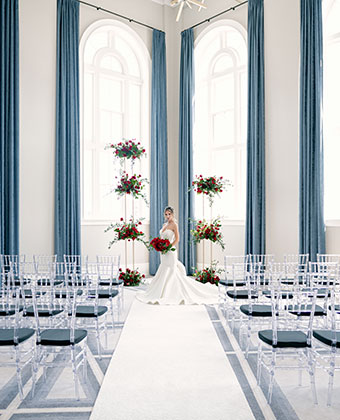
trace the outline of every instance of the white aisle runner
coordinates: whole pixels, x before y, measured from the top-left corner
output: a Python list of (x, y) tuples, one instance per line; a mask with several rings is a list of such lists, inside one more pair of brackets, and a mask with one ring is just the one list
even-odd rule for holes
[(227, 359), (204, 306), (169, 306), (147, 305), (135, 300), (130, 311), (117, 347), (108, 368), (94, 407), (90, 420), (237, 420), (250, 420), (254, 418), (232, 368)]

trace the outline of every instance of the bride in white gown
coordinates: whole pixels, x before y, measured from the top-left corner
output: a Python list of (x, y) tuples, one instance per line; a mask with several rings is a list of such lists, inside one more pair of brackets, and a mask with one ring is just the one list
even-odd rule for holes
[[(171, 304), (175, 305), (182, 304), (208, 304), (217, 303), (218, 299), (218, 287), (209, 283), (203, 284), (191, 278), (186, 276), (186, 270), (184, 266), (177, 258), (177, 249), (174, 251), (169, 251), (165, 254), (161, 254), (161, 263), (153, 279), (146, 292), (140, 292), (136, 294), (137, 299), (145, 303), (152, 304)], [(166, 207), (164, 214), (167, 220), (160, 232), (161, 239), (168, 239), (174, 248), (179, 241), (179, 237), (178, 228), (174, 218), (174, 211), (172, 207)]]

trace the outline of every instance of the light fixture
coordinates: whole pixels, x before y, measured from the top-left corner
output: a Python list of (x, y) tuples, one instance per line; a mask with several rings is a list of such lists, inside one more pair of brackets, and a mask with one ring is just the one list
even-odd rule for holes
[(176, 22), (178, 22), (181, 16), (184, 5), (185, 4), (190, 8), (192, 8), (192, 4), (198, 6), (199, 8), (199, 12), (202, 8), (206, 8), (205, 4), (204, 6), (204, 1), (206, 0), (197, 1), (199, 0), (171, 0), (170, 4), (172, 5), (170, 6), (178, 6), (179, 4), (179, 9), (176, 18)]

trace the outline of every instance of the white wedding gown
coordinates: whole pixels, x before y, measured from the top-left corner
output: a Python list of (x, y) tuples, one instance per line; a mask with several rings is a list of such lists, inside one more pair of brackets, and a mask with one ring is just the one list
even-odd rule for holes
[[(170, 251), (165, 254), (161, 254), (161, 263), (146, 292), (140, 292), (136, 294), (137, 299), (145, 303), (152, 304), (167, 304), (171, 305), (188, 304), (212, 304), (218, 302), (218, 287), (210, 283), (204, 284), (199, 282), (191, 278), (186, 276), (186, 270), (184, 265), (177, 259), (177, 251)], [(172, 243), (175, 235), (172, 230), (167, 229), (160, 233), (161, 239), (169, 239)]]

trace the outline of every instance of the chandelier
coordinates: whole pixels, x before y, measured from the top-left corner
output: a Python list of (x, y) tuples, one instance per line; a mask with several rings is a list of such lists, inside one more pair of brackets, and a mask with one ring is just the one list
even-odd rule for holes
[(192, 9), (192, 5), (195, 5), (199, 7), (199, 12), (202, 8), (206, 8), (205, 4), (204, 6), (204, 1), (206, 0), (197, 1), (199, 0), (171, 0), (170, 5), (173, 6), (179, 6), (179, 9), (176, 18), (176, 22), (178, 22), (181, 16), (184, 5), (186, 5), (191, 9)]

